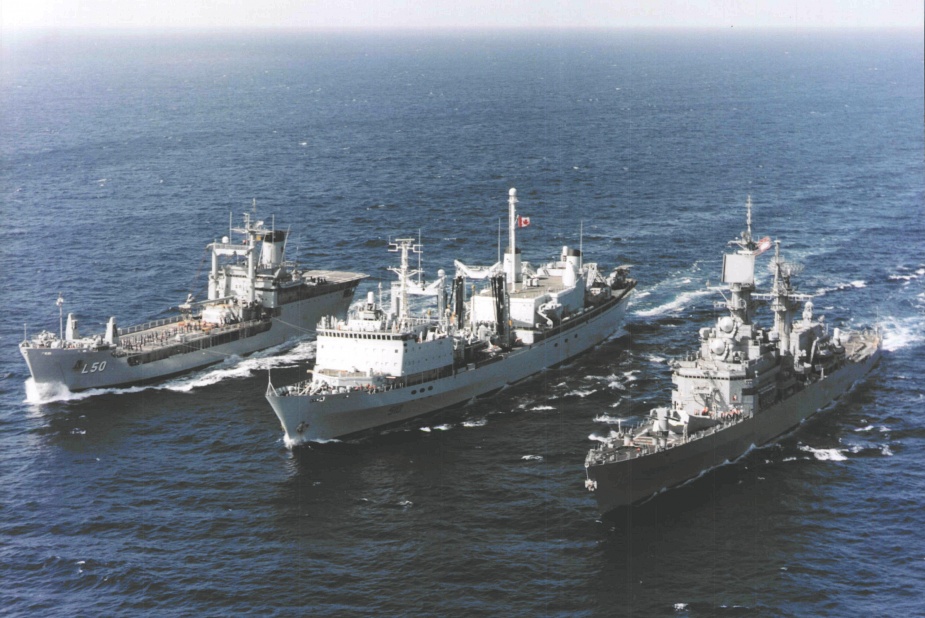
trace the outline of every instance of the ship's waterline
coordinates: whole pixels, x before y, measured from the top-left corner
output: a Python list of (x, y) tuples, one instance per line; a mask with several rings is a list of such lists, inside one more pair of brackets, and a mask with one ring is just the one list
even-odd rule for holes
[(243, 356), (278, 345), (311, 332), (322, 316), (346, 314), (356, 287), (366, 276), (360, 273), (324, 270), (305, 270), (284, 259), (289, 230), (278, 230), (245, 215), (244, 227), (232, 230), (242, 235), (242, 241), (234, 242), (228, 237), (210, 244), (211, 262), (207, 300), (196, 301), (191, 294), (172, 317), (122, 329), (118, 328), (114, 317), (109, 320), (105, 334), (80, 337), (76, 317), (69, 313), (65, 324), (62, 298), (57, 299), (61, 315), (60, 333), (56, 334), (45, 331), (19, 344), (37, 390), (55, 389), (62, 385), (72, 392), (104, 388), (121, 387), (161, 380), (219, 363), (232, 356)]
[[(401, 253), (401, 268), (394, 269), (399, 279), (392, 286), (388, 311), (371, 292), (364, 306), (346, 321), (324, 319), (318, 330), (318, 356), (311, 380), (278, 387), (270, 383), (266, 395), (283, 428), (287, 445), (345, 437), (397, 423), (463, 403), (525, 379), (549, 367), (553, 367), (598, 345), (619, 330), (637, 282), (627, 276), (627, 267), (618, 267), (605, 277), (596, 263), (585, 263), (581, 252), (564, 246), (558, 260), (534, 267), (522, 259), (516, 244), (516, 230), (529, 224), (529, 219), (516, 213), (516, 190), (510, 190), (508, 204), (508, 245), (504, 259), (489, 267), (472, 267), (458, 261), (449, 297), (446, 273), (440, 270), (438, 279), (427, 287), (414, 280), (408, 257), (421, 249), (410, 239), (397, 239), (390, 249)], [(417, 315), (410, 313), (408, 299), (413, 293), (436, 298), (436, 309)]]
[[(641, 501), (745, 454), (752, 447), (769, 443), (839, 397), (873, 368), (881, 354), (881, 334), (871, 331), (829, 330), (822, 317), (814, 320), (811, 296), (795, 292), (793, 280), (803, 267), (782, 260), (779, 242), (770, 266), (775, 278), (769, 294), (755, 294), (755, 260), (772, 245), (770, 238), (751, 239), (751, 203), (749, 199), (746, 231), (733, 243), (740, 249), (724, 256), (722, 280), (727, 287), (723, 296), (730, 315), (718, 318), (715, 327), (700, 330), (701, 346), (693, 356), (673, 362), (671, 408), (655, 408), (641, 425), (633, 428), (619, 427), (586, 455), (586, 487), (593, 492), (602, 513)], [(772, 329), (762, 329), (752, 322), (757, 308), (756, 298), (768, 300), (775, 317)], [(803, 302), (802, 321), (795, 322), (792, 317)]]
[(498, 371), (494, 364), (466, 366), (449, 376), (433, 381), (382, 392), (370, 392), (361, 388), (353, 391), (319, 396), (312, 402), (326, 404), (323, 408), (307, 405), (304, 399), (288, 396), (280, 396), (272, 385), (268, 388), (267, 396), (284, 429), (286, 445), (293, 446), (307, 442), (349, 437), (369, 429), (402, 422), (466, 402), (511, 384), (523, 381), (546, 369), (564, 362), (605, 341), (621, 326), (626, 306), (626, 301), (617, 303), (575, 328), (514, 352), (506, 359), (503, 371)]

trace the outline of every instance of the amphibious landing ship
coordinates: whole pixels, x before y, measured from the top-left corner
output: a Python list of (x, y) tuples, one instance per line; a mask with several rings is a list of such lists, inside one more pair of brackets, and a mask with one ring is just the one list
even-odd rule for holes
[(37, 387), (60, 383), (73, 392), (91, 389), (138, 384), (181, 374), (220, 362), (232, 355), (242, 356), (277, 345), (313, 330), (322, 316), (345, 315), (357, 286), (367, 275), (358, 273), (322, 270), (300, 270), (294, 263), (284, 260), (288, 230), (267, 228), (262, 221), (253, 221), (245, 214), (243, 227), (228, 230), (242, 235), (237, 243), (226, 237), (207, 246), (211, 254), (211, 271), (208, 282), (208, 299), (196, 302), (191, 295), (172, 317), (124, 328), (117, 328), (115, 316), (109, 319), (104, 333), (91, 336), (80, 336), (74, 314), (68, 313), (65, 326), (62, 296), (58, 298), (60, 321), (58, 334), (44, 331), (19, 345)]
[[(516, 245), (516, 229), (530, 222), (515, 213), (516, 190), (509, 190), (509, 245), (502, 261), (485, 268), (470, 267), (457, 261), (451, 296), (448, 300), (445, 271), (438, 271), (439, 278), (428, 287), (412, 279), (417, 272), (409, 269), (409, 254), (421, 251), (412, 239), (397, 239), (389, 249), (401, 253), (401, 264), (391, 290), (391, 307), (387, 310), (371, 291), (364, 306), (345, 321), (326, 316), (318, 327), (316, 363), (310, 380), (278, 387), (270, 383), (266, 395), (282, 425), (287, 445), (346, 437), (462, 403), (524, 379), (590, 349), (618, 331), (637, 281), (627, 276), (628, 267), (620, 267), (605, 276), (595, 263), (584, 262), (580, 251), (564, 247), (558, 260), (535, 267), (523, 261)], [(413, 293), (436, 297), (436, 309), (411, 314), (409, 298)]]
[[(767, 444), (840, 396), (871, 370), (881, 355), (881, 335), (874, 331), (828, 330), (823, 318), (815, 319), (810, 295), (795, 293), (792, 279), (800, 270), (799, 266), (781, 261), (779, 240), (770, 265), (774, 282), (769, 294), (754, 294), (755, 258), (773, 245), (768, 237), (754, 242), (751, 233), (751, 204), (748, 200), (748, 229), (734, 242), (738, 251), (724, 255), (722, 279), (729, 292), (724, 304), (730, 314), (719, 318), (714, 327), (700, 329), (700, 347), (693, 356), (673, 362), (671, 407), (653, 409), (646, 421), (636, 427), (620, 427), (586, 455), (586, 487), (593, 492), (602, 513), (641, 501), (745, 454), (751, 447)], [(762, 329), (753, 322), (757, 299), (768, 300), (775, 317), (772, 329)], [(794, 322), (793, 315), (803, 302), (802, 320)]]

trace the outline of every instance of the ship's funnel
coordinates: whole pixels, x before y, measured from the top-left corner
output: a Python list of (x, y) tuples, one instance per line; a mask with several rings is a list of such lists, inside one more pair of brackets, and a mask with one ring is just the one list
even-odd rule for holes
[(75, 340), (80, 336), (78, 335), (77, 320), (72, 313), (68, 313), (65, 334), (65, 341), (71, 341)]
[(401, 283), (398, 281), (392, 281), (390, 289), (390, 314), (397, 317), (401, 311)]
[(669, 429), (668, 418), (668, 409), (664, 408), (657, 408), (655, 411), (657, 422), (658, 431), (663, 433), (667, 433)]
[(581, 254), (580, 250), (573, 249), (566, 246), (562, 246), (561, 261), (564, 267), (563, 276), (563, 285), (567, 287), (574, 287), (577, 283), (581, 267)]
[(522, 282), (521, 250), (517, 248), (514, 253), (513, 258), (511, 254), (511, 248), (507, 246), (504, 256), (504, 271), (507, 275), (508, 281)]
[(264, 235), (261, 251), (260, 262), (264, 267), (275, 268), (281, 265), (284, 255), (284, 250), (287, 232), (283, 230), (275, 230)]
[(110, 345), (114, 345), (118, 344), (118, 330), (116, 326), (115, 316), (111, 317), (107, 323), (104, 341)]
[(578, 279), (578, 265), (568, 260), (565, 264), (562, 278), (563, 286), (568, 287), (573, 287), (577, 285)]

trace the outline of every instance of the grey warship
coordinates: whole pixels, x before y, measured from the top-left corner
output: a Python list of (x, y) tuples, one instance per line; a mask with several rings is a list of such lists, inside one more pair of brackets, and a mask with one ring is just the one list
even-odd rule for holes
[[(722, 282), (726, 285), (723, 304), (729, 314), (719, 318), (714, 327), (700, 329), (700, 348), (693, 356), (673, 362), (671, 406), (654, 409), (638, 427), (619, 427), (586, 455), (586, 487), (592, 492), (602, 513), (637, 503), (743, 455), (752, 447), (769, 443), (842, 395), (873, 368), (881, 354), (881, 335), (877, 332), (834, 329), (830, 332), (823, 318), (815, 319), (810, 295), (796, 293), (793, 280), (801, 268), (780, 259), (780, 241), (776, 241), (772, 262), (773, 284), (769, 294), (755, 294), (755, 259), (773, 245), (768, 237), (754, 241), (751, 232), (751, 201), (749, 197), (747, 229), (734, 243), (739, 249), (723, 256)], [(772, 329), (764, 329), (753, 323), (757, 300), (768, 300), (775, 317)], [(802, 302), (802, 320), (793, 319)]]
[[(304, 270), (284, 258), (289, 229), (276, 229), (245, 214), (243, 227), (228, 229), (229, 235), (206, 246), (212, 256), (207, 299), (198, 302), (190, 295), (171, 317), (123, 328), (117, 326), (115, 316), (109, 319), (104, 333), (81, 337), (74, 313), (68, 313), (65, 326), (62, 297), (57, 298), (60, 315), (59, 333), (43, 331), (32, 337), (26, 337), (19, 347), (40, 392), (63, 386), (72, 392), (145, 383), (178, 375), (218, 363), (233, 355), (242, 356), (280, 344), (314, 330), (319, 319), (326, 315), (345, 315), (357, 286), (367, 276), (361, 273), (324, 270)], [(231, 238), (233, 232), (241, 235), (235, 242)]]

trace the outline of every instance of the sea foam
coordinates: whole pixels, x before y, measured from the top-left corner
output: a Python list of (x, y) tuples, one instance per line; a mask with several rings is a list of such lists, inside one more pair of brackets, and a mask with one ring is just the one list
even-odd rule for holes
[(844, 461), (848, 459), (842, 452), (841, 450), (833, 448), (827, 449), (818, 449), (805, 445), (800, 445), (800, 450), (811, 453), (817, 460), (824, 461)]

